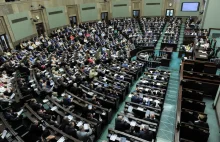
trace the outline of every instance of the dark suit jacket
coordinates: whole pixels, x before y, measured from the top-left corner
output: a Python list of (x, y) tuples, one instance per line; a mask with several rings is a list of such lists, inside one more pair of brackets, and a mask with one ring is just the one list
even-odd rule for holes
[(35, 111), (39, 110), (40, 108), (41, 110), (41, 105), (36, 103), (30, 103), (30, 107)]
[(120, 131), (124, 131), (130, 128), (130, 124), (127, 123), (120, 120), (116, 119), (115, 125), (115, 129)]
[(68, 134), (69, 135), (74, 136), (72, 137), (77, 138), (77, 136), (75, 128), (71, 126), (67, 125), (66, 126), (64, 132)]
[(150, 131), (140, 131), (138, 135), (139, 138), (149, 141), (152, 141), (153, 137), (153, 133)]

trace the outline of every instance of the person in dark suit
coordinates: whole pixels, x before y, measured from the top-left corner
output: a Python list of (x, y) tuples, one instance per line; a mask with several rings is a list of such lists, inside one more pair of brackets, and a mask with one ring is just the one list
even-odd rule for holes
[(153, 137), (153, 133), (149, 130), (149, 126), (145, 125), (143, 129), (139, 131), (141, 132), (138, 133), (134, 135), (136, 135), (140, 138), (148, 141), (152, 141)]
[(124, 131), (129, 129), (130, 128), (130, 124), (124, 121), (122, 116), (118, 116), (118, 118), (116, 120), (115, 125), (115, 129), (119, 131)]
[(206, 116), (205, 116), (201, 114), (199, 114), (198, 119), (198, 120), (194, 122), (194, 125), (201, 126), (199, 127), (209, 128), (209, 127), (208, 123), (205, 122)]
[(68, 134), (69, 135), (73, 136), (74, 138), (78, 138), (77, 137), (75, 126), (75, 122), (72, 122), (68, 125), (66, 125), (64, 132)]
[(131, 102), (138, 103), (138, 104), (142, 102), (143, 101), (142, 98), (139, 97), (138, 94), (135, 93), (132, 97), (131, 100)]
[(7, 121), (14, 121), (18, 120), (17, 113), (12, 110), (13, 109), (8, 109), (4, 114), (5, 117)]
[(38, 103), (37, 103), (36, 99), (31, 99), (30, 104), (29, 104), (31, 108), (35, 111), (36, 111), (42, 108), (42, 105)]
[(38, 121), (34, 121), (33, 125), (32, 123), (29, 130), (29, 135), (30, 133), (31, 137), (30, 139), (33, 141), (37, 141), (36, 140), (40, 139), (41, 135), (43, 134), (43, 130), (42, 126), (40, 126)]
[(160, 123), (159, 122), (155, 117), (155, 114), (150, 114), (150, 116), (145, 116), (145, 119), (148, 121), (156, 123)]

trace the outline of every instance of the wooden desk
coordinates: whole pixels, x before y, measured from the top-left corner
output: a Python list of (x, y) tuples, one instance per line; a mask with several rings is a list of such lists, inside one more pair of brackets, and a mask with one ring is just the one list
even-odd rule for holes
[(194, 59), (197, 60), (204, 61), (208, 61), (208, 54), (199, 52), (199, 50), (194, 50)]

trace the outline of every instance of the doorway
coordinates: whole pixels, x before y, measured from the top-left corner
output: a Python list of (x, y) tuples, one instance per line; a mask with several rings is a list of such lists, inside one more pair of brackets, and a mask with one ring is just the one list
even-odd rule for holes
[(36, 23), (36, 28), (38, 35), (44, 34), (45, 33), (44, 24), (42, 23), (38, 23), (37, 25)]
[(174, 9), (166, 9), (166, 15), (167, 17), (171, 17), (174, 16)]
[(108, 21), (108, 12), (102, 12), (101, 15), (101, 20), (104, 21), (102, 20)]
[(7, 37), (4, 33), (3, 35), (0, 35), (0, 47), (2, 51), (6, 52), (10, 51), (10, 49)]
[(134, 18), (140, 18), (140, 10), (133, 10), (133, 15), (132, 13), (133, 17)]
[(76, 16), (73, 16), (69, 17), (71, 27), (74, 27), (74, 25), (77, 25), (77, 17)]

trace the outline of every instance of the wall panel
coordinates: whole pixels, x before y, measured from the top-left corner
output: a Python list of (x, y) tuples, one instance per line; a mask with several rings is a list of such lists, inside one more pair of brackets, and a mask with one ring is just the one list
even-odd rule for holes
[(89, 21), (93, 21), (98, 20), (99, 15), (98, 14), (97, 4), (95, 3), (89, 3), (85, 4), (80, 4), (80, 11), (81, 21), (84, 22)]
[(63, 26), (68, 25), (66, 11), (65, 13), (65, 8), (61, 6), (62, 7), (46, 8), (46, 9), (48, 20), (50, 29), (51, 29)]
[(115, 18), (120, 17), (118, 18), (126, 17), (130, 17), (131, 15), (131, 13), (129, 9), (131, 9), (130, 2), (131, 1), (127, 1), (124, 0), (120, 1), (112, 2), (112, 18)]
[(143, 0), (143, 16), (162, 16), (163, 14), (164, 0)]
[[(33, 24), (31, 20), (30, 19), (29, 13), (27, 12), (22, 12), (20, 13), (19, 13), (7, 15), (8, 20), (14, 36), (15, 40), (16, 41), (32, 35), (35, 34), (33, 30)], [(19, 19), (25, 18), (26, 16), (27, 18), (27, 20), (19, 21)], [(18, 21), (20, 22), (17, 22)]]

